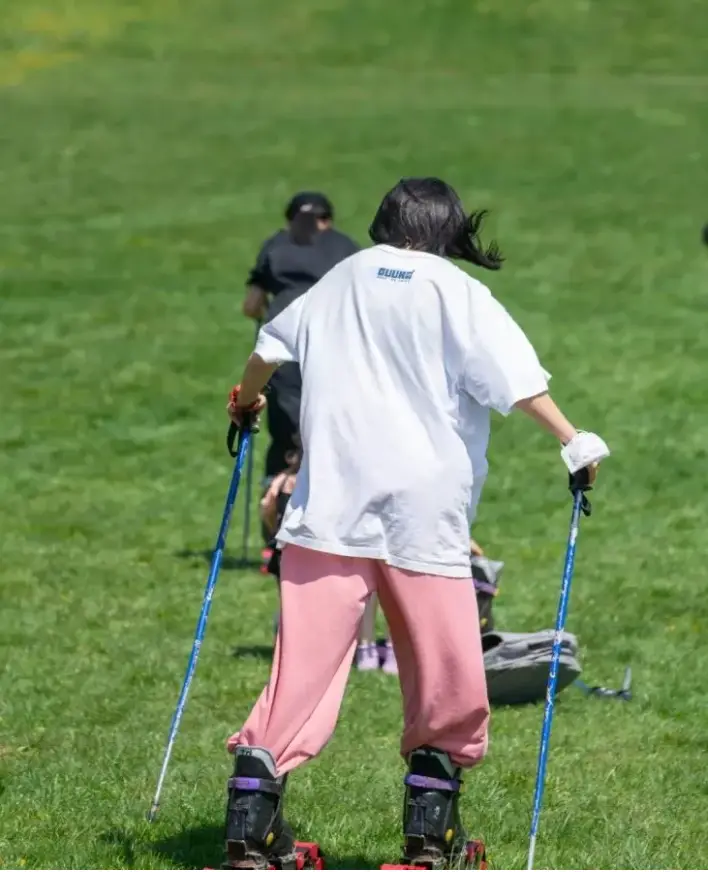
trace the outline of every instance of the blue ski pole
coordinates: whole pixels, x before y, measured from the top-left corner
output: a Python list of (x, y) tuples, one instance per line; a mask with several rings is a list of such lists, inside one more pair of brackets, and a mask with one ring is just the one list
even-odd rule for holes
[(537, 768), (529, 845), (527, 870), (533, 869), (536, 842), (543, 797), (548, 754), (563, 634), (565, 625), (575, 561), (576, 546), (579, 530), (581, 512), (589, 516), (591, 507), (585, 493), (589, 488), (587, 481), (587, 470), (581, 470), (575, 477), (571, 477), (570, 487), (573, 497), (573, 506), (554, 636), (552, 656), (547, 688)]
[[(184, 680), (172, 719), (156, 789), (150, 810), (147, 816), (149, 822), (154, 821), (159, 808), (159, 802), (171, 754), (184, 711), (189, 690), (194, 675), (201, 646), (204, 639), (209, 611), (223, 556), (231, 514), (238, 491), (242, 470), (250, 447), (251, 435), (250, 426), (245, 426), (239, 431), (232, 423), (227, 439), (227, 444), (231, 455), (236, 457), (223, 515), (213, 555), (193, 644)], [(236, 432), (239, 432), (237, 452), (232, 451)]]

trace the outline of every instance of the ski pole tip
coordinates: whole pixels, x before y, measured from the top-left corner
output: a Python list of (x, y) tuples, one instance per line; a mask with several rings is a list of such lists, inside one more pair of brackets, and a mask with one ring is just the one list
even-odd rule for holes
[(528, 855), (527, 864), (527, 870), (533, 870), (534, 868), (535, 849), (536, 843), (536, 835), (532, 834), (530, 838)]

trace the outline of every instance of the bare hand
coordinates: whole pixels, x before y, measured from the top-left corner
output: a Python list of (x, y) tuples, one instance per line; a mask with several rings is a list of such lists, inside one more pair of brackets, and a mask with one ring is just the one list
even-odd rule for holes
[(474, 539), (470, 538), (470, 550), (473, 556), (480, 557), (484, 555), (483, 549), (479, 545)]
[(236, 389), (233, 390), (226, 408), (230, 419), (238, 426), (241, 427), (246, 416), (250, 416), (251, 426), (256, 430), (260, 420), (260, 415), (267, 404), (266, 397), (260, 393), (253, 403), (245, 405), (241, 402)]

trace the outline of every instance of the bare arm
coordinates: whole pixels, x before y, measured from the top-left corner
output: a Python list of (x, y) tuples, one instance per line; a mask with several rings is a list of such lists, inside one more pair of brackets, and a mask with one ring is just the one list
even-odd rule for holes
[(248, 360), (240, 384), (240, 389), (237, 406), (248, 407), (258, 400), (262, 390), (268, 382), (270, 378), (277, 368), (277, 364), (266, 363), (258, 354), (252, 353)]
[(258, 413), (266, 406), (266, 398), (260, 393), (280, 364), (291, 362), (298, 362), (297, 345), (298, 328), (305, 295), (301, 295), (272, 320), (259, 329), (255, 351), (249, 356), (239, 387), (232, 391), (228, 407), (229, 414), (234, 423), (241, 425), (244, 419), (243, 410), (247, 409), (252, 414), (251, 425), (257, 424)]
[(245, 316), (258, 321), (264, 320), (267, 308), (267, 295), (265, 291), (256, 285), (249, 285), (247, 289), (247, 295), (243, 303), (242, 311)]
[(547, 392), (533, 397), (518, 401), (514, 406), (530, 417), (538, 424), (557, 438), (564, 444), (568, 443), (578, 432), (563, 414)]

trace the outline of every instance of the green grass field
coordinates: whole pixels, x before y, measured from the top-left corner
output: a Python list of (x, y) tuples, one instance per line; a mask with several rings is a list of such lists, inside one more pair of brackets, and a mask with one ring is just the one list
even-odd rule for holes
[[(581, 538), (568, 628), (580, 636), (587, 681), (617, 684), (631, 663), (637, 695), (630, 705), (588, 699), (570, 688), (557, 707), (537, 862), (545, 868), (700, 868), (708, 865), (706, 510), (706, 266), (699, 230), (708, 217), (708, 6), (700, 0), (536, 0), (298, 0), (181, 3), (176, 0), (4, 0), (0, 17), (0, 493), (0, 867), (198, 869), (219, 864), (228, 758), (224, 739), (241, 723), (267, 676), (275, 587), (258, 573), (226, 569), (220, 579), (200, 663), (155, 826), (145, 820), (199, 610), (208, 564), (180, 554), (212, 548), (231, 468), (223, 446), (225, 397), (252, 345), (252, 326), (239, 315), (245, 274), (262, 239), (278, 226), (285, 199), (300, 187), (322, 187), (336, 200), (340, 226), (362, 242), (379, 197), (402, 175), (440, 174), (459, 188), (470, 206), (492, 208), (491, 226), (509, 260), (491, 286), (528, 331), (553, 374), (554, 394), (578, 425), (601, 432), (613, 449)], [(374, 868), (398, 858), (402, 765), (397, 752), (401, 718), (397, 683), (383, 675), (353, 675), (335, 739), (322, 756), (291, 779), (289, 813), (301, 838), (319, 840), (333, 868)], [(553, 626), (570, 505), (557, 448), (523, 419), (495, 422), (490, 478), (474, 533), (491, 556), (507, 561), (497, 620), (507, 630)], [(487, 841), (495, 868), (521, 868), (525, 855), (542, 708), (494, 711), (489, 757), (468, 779), (463, 809), (471, 831)], [(239, 555), (242, 505), (233, 520), (230, 556)]]

